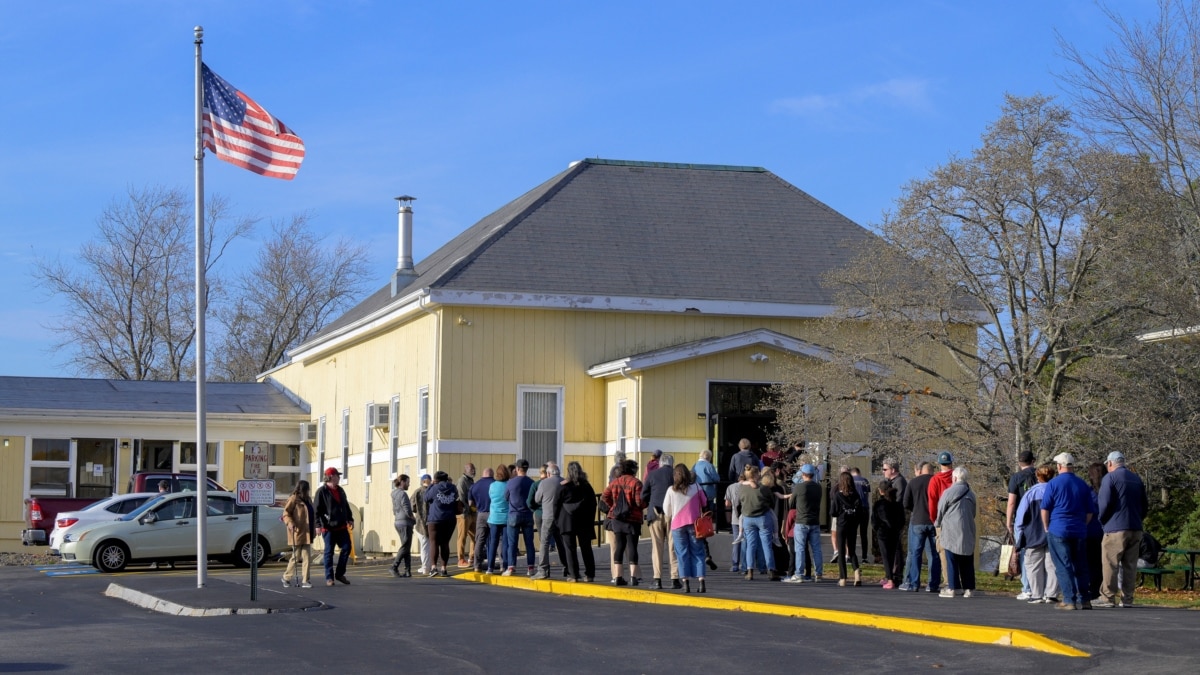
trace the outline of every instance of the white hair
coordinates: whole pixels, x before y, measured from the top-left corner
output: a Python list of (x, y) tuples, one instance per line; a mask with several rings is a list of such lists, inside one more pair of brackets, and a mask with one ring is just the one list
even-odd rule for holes
[(704, 449), (700, 454), (700, 459), (707, 461), (712, 461), (712, 451), (708, 449)]
[(954, 482), (967, 482), (968, 474), (966, 467), (961, 466), (954, 468), (952, 476)]

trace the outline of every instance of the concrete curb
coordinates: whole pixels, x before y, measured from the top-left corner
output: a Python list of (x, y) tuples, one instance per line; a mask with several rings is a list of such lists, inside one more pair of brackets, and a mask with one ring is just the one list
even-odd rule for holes
[(538, 580), (515, 576), (507, 577), (470, 572), (456, 575), (455, 579), (523, 590), (570, 596), (683, 607), (756, 613), (880, 629), (940, 639), (1014, 647), (1069, 657), (1089, 657), (1087, 653), (1034, 632), (1021, 629), (952, 623), (920, 619), (786, 605), (622, 587), (551, 580)]
[(111, 582), (105, 591), (104, 596), (122, 600), (143, 608), (162, 613), (175, 616), (202, 617), (240, 615), (257, 615), (314, 611), (328, 609), (328, 605), (322, 602), (317, 607), (299, 608), (269, 608), (263, 607), (241, 608), (226, 607), (216, 608), (202, 608), (192, 607), (161, 599), (150, 594), (125, 587)]

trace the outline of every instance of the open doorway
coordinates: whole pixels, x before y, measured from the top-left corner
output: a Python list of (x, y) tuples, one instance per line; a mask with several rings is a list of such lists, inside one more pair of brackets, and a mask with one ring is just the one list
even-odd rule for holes
[[(771, 385), (767, 383), (739, 383), (709, 382), (709, 443), (714, 452), (714, 463), (720, 477), (718, 499), (723, 500), (725, 491), (730, 483), (728, 472), (732, 458), (738, 451), (738, 443), (743, 438), (747, 438), (756, 454), (761, 454), (768, 440), (775, 437), (778, 431), (775, 411), (761, 407), (770, 394)], [(721, 523), (727, 524), (724, 509), (717, 509)]]

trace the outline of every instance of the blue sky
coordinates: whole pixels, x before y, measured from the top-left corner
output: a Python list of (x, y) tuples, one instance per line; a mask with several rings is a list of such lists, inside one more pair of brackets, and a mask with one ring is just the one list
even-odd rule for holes
[[(211, 68), (290, 126), (307, 144), (306, 162), (293, 182), (263, 178), (210, 157), (206, 162), (206, 191), (228, 196), (237, 211), (269, 221), (308, 211), (321, 235), (353, 238), (370, 246), (374, 288), (385, 283), (396, 262), (395, 195), (416, 195), (414, 249), (418, 260), (482, 217), (584, 157), (763, 166), (868, 228), (879, 220), (909, 182), (956, 154), (970, 153), (1007, 93), (1064, 95), (1054, 75), (1064, 70), (1054, 31), (1089, 52), (1113, 41), (1110, 26), (1099, 6), (1083, 0), (788, 2), (484, 2), (308, 1), (285, 2), (132, 0), (0, 2), (0, 293), (0, 375), (75, 376), (45, 328), (62, 306), (32, 282), (31, 269), (36, 258), (70, 258), (93, 233), (100, 210), (132, 188), (160, 185), (192, 191), (193, 93), (193, 25), (205, 27), (204, 59)], [(1155, 14), (1153, 0), (1112, 2), (1123, 17), (1139, 19)], [(248, 239), (227, 258), (225, 271), (250, 261), (258, 244)]]

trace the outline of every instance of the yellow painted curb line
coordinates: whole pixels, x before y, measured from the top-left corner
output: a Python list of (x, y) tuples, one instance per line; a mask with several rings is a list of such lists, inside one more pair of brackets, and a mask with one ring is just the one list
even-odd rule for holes
[(487, 575), (472, 572), (455, 575), (456, 579), (499, 586), (564, 595), (660, 605), (747, 612), (874, 628), (929, 637), (976, 643), (1015, 647), (1070, 657), (1090, 657), (1087, 653), (1051, 639), (1041, 634), (1020, 629), (962, 624), (919, 619), (711, 597), (689, 594), (667, 593), (627, 587), (618, 588), (605, 585)]

